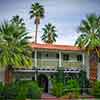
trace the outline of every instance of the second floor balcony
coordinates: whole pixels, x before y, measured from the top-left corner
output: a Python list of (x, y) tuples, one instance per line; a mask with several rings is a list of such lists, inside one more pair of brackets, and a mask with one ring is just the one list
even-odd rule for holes
[[(39, 59), (38, 57), (37, 62), (37, 68), (42, 68), (49, 69), (47, 68), (51, 69), (54, 69), (58, 67), (59, 67), (59, 59)], [(74, 60), (72, 60), (64, 61), (62, 58), (61, 61), (61, 67), (64, 67), (65, 69), (70, 68), (81, 68), (82, 62)], [(33, 58), (33, 66), (35, 66), (35, 62), (34, 64), (35, 60)]]

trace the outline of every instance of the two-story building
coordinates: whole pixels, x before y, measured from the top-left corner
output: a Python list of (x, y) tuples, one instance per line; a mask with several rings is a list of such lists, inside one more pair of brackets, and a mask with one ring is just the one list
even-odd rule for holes
[[(21, 69), (16, 69), (14, 73), (14, 77), (16, 80), (19, 79), (38, 80), (40, 84), (44, 84), (45, 86), (45, 91), (48, 91), (49, 83), (49, 78), (55, 76), (53, 75), (59, 71), (57, 69), (63, 68), (63, 70), (65, 74), (66, 78), (69, 73), (77, 74), (81, 71), (79, 70), (85, 70), (87, 73), (87, 78), (89, 78), (89, 58), (88, 54), (85, 54), (81, 49), (74, 46), (66, 45), (47, 44), (37, 44), (39, 43), (35, 44), (33, 43), (31, 46), (33, 51), (32, 55), (33, 59), (33, 64), (32, 69), (23, 68)], [(97, 68), (98, 72), (97, 75), (97, 79), (100, 80), (100, 67), (99, 69), (100, 64), (99, 62)], [(4, 80), (4, 77), (3, 72), (0, 72), (0, 80)]]
[(64, 45), (47, 44), (32, 44), (33, 54), (32, 53), (33, 61), (33, 65), (32, 69), (20, 69), (15, 71), (15, 77), (17, 78), (28, 79), (32, 79), (39, 80), (43, 85), (43, 80), (46, 87), (45, 89), (47, 89), (49, 82), (49, 78), (54, 76), (55, 72), (56, 74), (58, 70), (56, 69), (60, 68), (63, 68), (63, 70), (66, 76), (71, 73), (76, 74), (78, 74), (82, 69), (87, 70), (87, 75), (89, 78), (89, 74), (88, 69), (89, 71), (88, 65), (89, 67), (88, 62), (88, 58), (84, 53), (84, 52), (80, 50), (81, 49), (74, 46)]

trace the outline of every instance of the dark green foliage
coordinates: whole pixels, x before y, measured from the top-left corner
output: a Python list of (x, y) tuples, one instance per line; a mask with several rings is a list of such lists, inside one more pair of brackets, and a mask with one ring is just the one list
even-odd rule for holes
[(18, 91), (15, 84), (9, 84), (11, 85), (6, 85), (4, 86), (3, 95), (5, 99), (11, 99), (11, 100), (15, 99), (16, 95), (17, 95)]
[(2, 89), (2, 96), (0, 96), (0, 100), (26, 100), (26, 98), (35, 99), (40, 99), (41, 97), (42, 91), (39, 87), (36, 82), (32, 81), (18, 81), (9, 85), (5, 85), (4, 88), (1, 84), (0, 87), (0, 93)]
[(36, 99), (40, 99), (41, 97), (42, 92), (40, 88), (39, 87), (36, 82), (32, 81), (28, 81), (22, 80), (24, 81), (20, 81), (16, 82), (17, 86), (19, 86), (19, 91), (20, 91), (17, 96), (17, 100), (22, 99), (20, 100), (24, 100), (26, 98)]
[(4, 86), (2, 82), (0, 82), (0, 100), (4, 100), (3, 93)]
[(39, 88), (37, 83), (35, 82), (29, 82), (27, 86), (28, 86), (27, 97), (28, 98), (36, 99), (40, 99), (41, 98), (41, 94), (42, 94), (41, 88)]
[(63, 68), (59, 68), (57, 73), (55, 75), (55, 79), (57, 82), (61, 82), (64, 83), (64, 69)]
[(19, 91), (16, 96), (16, 100), (20, 100), (18, 99), (25, 100), (27, 97), (27, 91), (28, 89), (27, 84), (27, 80), (26, 82), (24, 81), (20, 81), (16, 83), (16, 87), (18, 90)]
[(55, 81), (54, 79), (52, 83), (53, 83), (53, 88), (51, 90), (52, 94), (58, 97), (61, 97), (63, 95), (64, 85), (63, 83)]
[(80, 93), (80, 89), (79, 84), (77, 80), (68, 80), (66, 84), (65, 89), (64, 91), (68, 93), (69, 92), (76, 93)]
[(96, 81), (93, 86), (92, 90), (92, 94), (97, 98), (100, 98), (100, 81)]
[(88, 93), (88, 88), (90, 87), (89, 82), (88, 78), (87, 80), (86, 72), (81, 70), (79, 74), (79, 84), (81, 89), (81, 93), (82, 93), (84, 89), (84, 92)]
[(4, 87), (2, 82), (0, 82), (0, 94), (3, 90), (3, 86)]

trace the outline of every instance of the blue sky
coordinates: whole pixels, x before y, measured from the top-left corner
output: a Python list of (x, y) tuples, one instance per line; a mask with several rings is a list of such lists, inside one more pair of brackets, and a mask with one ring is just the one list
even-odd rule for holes
[(29, 13), (31, 6), (31, 4), (35, 2), (39, 2), (40, 4), (44, 6), (45, 10), (45, 18), (41, 20), (41, 23), (39, 28), (38, 37), (38, 42), (42, 43), (41, 42), (41, 35), (43, 26), (49, 22), (56, 26), (58, 36), (56, 44), (67, 44), (72, 45), (76, 42), (75, 41), (80, 34), (77, 33), (77, 28), (80, 24), (81, 20), (85, 18), (86, 15), (91, 13), (95, 13), (99, 15), (100, 15), (100, 0), (0, 0), (0, 22), (4, 20), (10, 20), (12, 16), (16, 15), (17, 14), (24, 18), (28, 32), (30, 32), (30, 35), (34, 36), (35, 29), (34, 20), (30, 20), (29, 17)]

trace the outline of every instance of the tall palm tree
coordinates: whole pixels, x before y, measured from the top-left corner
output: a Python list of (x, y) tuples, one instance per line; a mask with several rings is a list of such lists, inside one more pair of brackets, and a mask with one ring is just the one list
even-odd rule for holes
[(90, 57), (90, 80), (96, 80), (97, 76), (97, 70), (98, 56), (100, 56), (100, 47), (99, 49), (100, 45), (100, 16), (98, 16), (95, 14), (90, 14), (89, 16), (88, 14), (85, 20), (82, 20), (82, 21), (79, 27), (78, 26), (78, 31), (82, 33), (78, 38), (76, 41), (75, 45), (83, 49), (89, 53)]
[(0, 24), (0, 67), (4, 67), (6, 69), (5, 72), (5, 82), (6, 84), (10, 84), (12, 81), (12, 69), (14, 68), (27, 67), (31, 67), (32, 65), (32, 59), (31, 55), (32, 51), (30, 47), (28, 42), (28, 38), (27, 34), (29, 34), (25, 31), (21, 30), (19, 26), (10, 22), (5, 21), (5, 22)]
[(49, 23), (46, 25), (45, 26), (43, 29), (43, 33), (42, 37), (41, 37), (44, 42), (47, 43), (51, 43), (56, 42), (56, 39), (58, 36), (56, 32), (56, 27), (54, 26), (50, 23)]
[(36, 25), (35, 40), (35, 43), (37, 43), (37, 38), (38, 26), (40, 23), (40, 19), (43, 18), (44, 18), (44, 14), (45, 10), (44, 12), (44, 7), (38, 3), (33, 3), (35, 4), (32, 4), (30, 12), (30, 18), (35, 18), (35, 21), (34, 22)]

